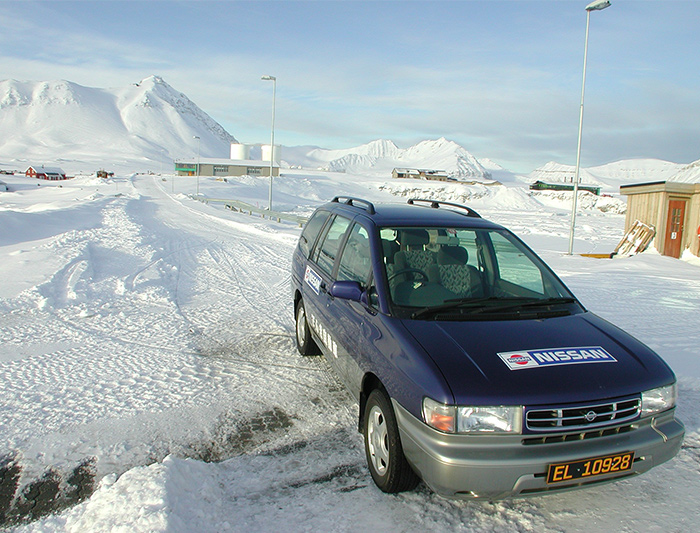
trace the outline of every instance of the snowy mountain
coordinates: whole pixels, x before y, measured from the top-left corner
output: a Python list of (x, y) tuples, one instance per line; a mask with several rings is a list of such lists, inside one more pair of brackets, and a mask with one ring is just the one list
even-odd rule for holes
[[(25, 82), (13, 80), (0, 81), (0, 162), (3, 168), (24, 170), (29, 165), (60, 166), (70, 173), (102, 167), (123, 171), (156, 170), (159, 161), (162, 169), (171, 169), (172, 159), (196, 157), (227, 158), (235, 138), (187, 97), (157, 76), (152, 76), (123, 88), (107, 89), (86, 87), (66, 80)], [(514, 174), (489, 159), (478, 159), (457, 143), (440, 138), (423, 141), (402, 150), (391, 140), (376, 140), (360, 146), (339, 150), (331, 150), (313, 146), (283, 147), (283, 165), (289, 168), (319, 169), (387, 178), (395, 167), (440, 170), (459, 180), (472, 181), (531, 182), (537, 180), (549, 182), (573, 182), (574, 166), (550, 162), (526, 176)], [(581, 170), (581, 182), (598, 186), (609, 192), (617, 191), (621, 184), (669, 180), (692, 182), (700, 180), (700, 160), (687, 166), (655, 159), (633, 159)]]
[(491, 179), (491, 173), (470, 153), (455, 142), (442, 138), (435, 140), (426, 140), (405, 149), (398, 148), (391, 140), (377, 140), (357, 147), (341, 150), (329, 150), (313, 147), (298, 147), (290, 149), (285, 148), (283, 157), (289, 166), (299, 166), (334, 171), (388, 176), (394, 168), (415, 168), (441, 170), (458, 179)]
[(183, 94), (174, 89), (158, 76), (151, 76), (137, 83), (118, 89), (105, 89), (85, 87), (69, 81), (22, 82), (11, 80), (0, 81), (0, 158), (6, 163), (14, 162), (18, 168), (24, 163), (47, 163), (62, 162), (67, 168), (93, 163), (123, 162), (168, 161), (180, 157), (190, 157), (199, 150), (195, 136), (201, 139), (200, 153), (202, 157), (226, 157), (234, 137)]
[[(656, 181), (665, 181), (671, 179), (683, 169), (684, 165), (656, 159), (632, 159), (614, 162), (605, 165), (580, 169), (580, 182), (587, 185), (597, 185), (608, 191), (617, 191), (622, 184), (640, 183)], [(575, 167), (571, 165), (565, 165), (551, 161), (529, 174), (531, 181), (539, 180), (549, 183), (572, 183), (575, 175)], [(700, 170), (696, 171), (700, 174)]]

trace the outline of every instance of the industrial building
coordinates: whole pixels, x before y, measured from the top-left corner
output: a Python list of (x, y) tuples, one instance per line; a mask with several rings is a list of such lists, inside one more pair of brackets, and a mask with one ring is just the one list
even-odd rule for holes
[[(193, 176), (198, 174), (202, 176), (242, 176), (246, 175), (253, 176), (270, 176), (270, 145), (256, 145), (231, 143), (231, 155), (230, 159), (216, 158), (206, 158), (175, 161), (175, 170), (179, 176)], [(279, 160), (280, 152), (280, 146), (274, 145), (274, 157), (272, 167), (272, 176), (279, 176), (280, 170)], [(261, 159), (251, 159), (251, 148), (260, 146)], [(199, 164), (199, 172), (196, 171)]]
[(392, 172), (392, 177), (395, 179), (417, 179), (441, 181), (450, 181), (450, 178), (445, 171), (441, 170), (427, 169), (401, 168), (394, 168)]

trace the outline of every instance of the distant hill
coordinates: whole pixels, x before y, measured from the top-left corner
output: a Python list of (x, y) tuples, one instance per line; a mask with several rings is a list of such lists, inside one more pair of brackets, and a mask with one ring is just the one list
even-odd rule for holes
[(330, 150), (314, 147), (305, 147), (283, 148), (282, 158), (289, 166), (355, 173), (370, 174), (389, 177), (393, 168), (414, 168), (440, 170), (459, 180), (471, 179), (486, 180), (491, 179), (491, 173), (470, 153), (455, 142), (441, 138), (436, 140), (426, 140), (405, 149), (398, 148), (391, 140), (378, 140), (353, 148), (338, 150)]
[(700, 183), (700, 159), (688, 165), (683, 167), (679, 172), (671, 177), (669, 181), (673, 181), (685, 183)]
[[(611, 192), (619, 190), (620, 185), (635, 183), (640, 183), (656, 181), (665, 181), (671, 179), (683, 169), (684, 165), (656, 159), (632, 159), (619, 161), (600, 166), (585, 168), (581, 168), (579, 174), (581, 184), (601, 186), (603, 190)], [(531, 182), (538, 180), (550, 183), (572, 183), (575, 175), (575, 166), (562, 164), (551, 161), (529, 174)]]
[(142, 164), (146, 161), (171, 161), (175, 158), (190, 157), (197, 153), (199, 141), (201, 157), (228, 157), (233, 136), (182, 93), (174, 89), (158, 76), (151, 76), (137, 83), (118, 89), (105, 89), (85, 87), (69, 81), (47, 81), (23, 82), (11, 80), (0, 81), (0, 159), (5, 163), (49, 164), (60, 163), (69, 169), (71, 165), (81, 167), (92, 162), (96, 164), (123, 163)]

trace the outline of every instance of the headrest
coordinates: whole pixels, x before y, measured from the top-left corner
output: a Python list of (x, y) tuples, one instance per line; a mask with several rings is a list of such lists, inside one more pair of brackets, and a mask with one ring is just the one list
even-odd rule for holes
[(401, 244), (405, 247), (421, 247), (429, 243), (429, 236), (428, 232), (424, 229), (406, 229), (401, 231)]
[(444, 265), (452, 264), (463, 265), (467, 264), (468, 260), (468, 253), (466, 249), (460, 246), (443, 246), (438, 250), (437, 259), (437, 263)]

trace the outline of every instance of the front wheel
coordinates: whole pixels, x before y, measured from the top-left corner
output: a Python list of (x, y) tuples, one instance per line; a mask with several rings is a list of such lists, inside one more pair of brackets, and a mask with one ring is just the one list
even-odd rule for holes
[(316, 355), (320, 354), (320, 351), (314, 340), (312, 339), (310, 329), (306, 317), (305, 308), (302, 300), (300, 299), (297, 304), (296, 311), (296, 343), (298, 351), (302, 355)]
[(383, 492), (396, 493), (411, 490), (418, 484), (419, 479), (406, 460), (401, 445), (397, 423), (390, 400), (386, 394), (376, 388), (368, 397), (364, 415), (364, 439), (367, 462), (374, 482)]

